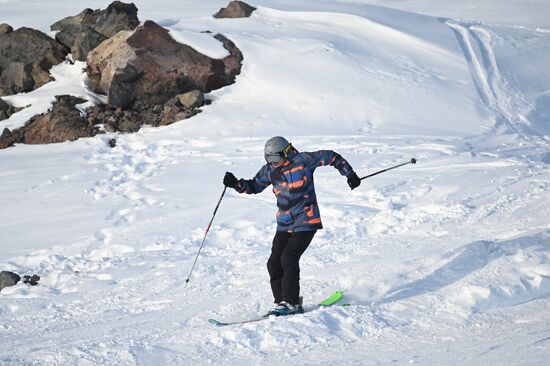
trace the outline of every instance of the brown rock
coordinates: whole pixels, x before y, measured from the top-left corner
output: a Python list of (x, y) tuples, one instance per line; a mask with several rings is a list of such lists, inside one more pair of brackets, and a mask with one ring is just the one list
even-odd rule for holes
[(231, 84), (239, 71), (242, 56), (236, 47), (231, 51), (229, 56), (222, 60), (214, 59), (200, 53), (186, 45), (178, 43), (170, 37), (167, 30), (151, 21), (146, 21), (143, 25), (138, 27), (133, 31), (122, 31), (101, 44), (88, 54), (87, 62), (88, 66), (87, 71), (93, 89), (97, 92), (107, 94), (108, 104), (114, 107), (133, 108), (163, 104), (175, 95), (196, 89), (206, 92)]
[(214, 18), (239, 18), (250, 17), (251, 13), (257, 9), (241, 1), (231, 1), (226, 8), (221, 8), (218, 12), (213, 15)]
[(98, 131), (89, 125), (86, 118), (82, 116), (80, 111), (74, 106), (86, 101), (83, 99), (66, 95), (62, 96), (56, 96), (56, 101), (49, 112), (33, 117), (23, 129), (24, 143), (31, 144), (38, 144), (53, 143), (76, 140), (77, 138), (94, 136)]

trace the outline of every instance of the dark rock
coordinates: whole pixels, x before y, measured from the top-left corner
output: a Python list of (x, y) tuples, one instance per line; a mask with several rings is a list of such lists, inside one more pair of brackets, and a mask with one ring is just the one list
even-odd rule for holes
[(11, 114), (15, 113), (16, 109), (6, 102), (1, 98), (0, 99), (0, 121), (8, 118), (12, 115)]
[(13, 32), (13, 29), (9, 24), (3, 23), (1, 24), (0, 25), (0, 34), (7, 34)]
[(128, 63), (114, 75), (111, 81), (111, 86), (109, 90), (109, 104), (113, 106), (126, 108), (131, 107), (136, 98), (135, 92), (137, 91), (134, 87), (138, 80), (144, 73), (133, 65)]
[(12, 133), (8, 128), (4, 128), (4, 129), (1, 136), (0, 137), (0, 149), (4, 149), (12, 146), (17, 142), (17, 136)]
[(0, 273), (0, 291), (4, 288), (10, 286), (16, 285), (21, 279), (21, 278), (18, 274), (11, 272), (7, 271), (3, 271), (1, 272)]
[(97, 134), (98, 130), (89, 125), (87, 120), (75, 106), (77, 104), (83, 103), (87, 100), (67, 95), (56, 96), (56, 101), (49, 112), (34, 117), (22, 128), (24, 137), (23, 142), (29, 144), (35, 144), (54, 143), (75, 140), (79, 138), (93, 136)]
[(226, 80), (223, 82), (229, 84), (234, 83), (236, 75), (240, 74), (241, 67), (243, 59), (243, 55), (233, 42), (221, 34), (217, 34), (213, 37), (222, 43), (225, 49), (229, 51), (230, 55), (225, 57), (223, 60), (225, 67), (225, 74)]
[(70, 50), (73, 44), (77, 34), (79, 33), (84, 26), (83, 23), (87, 17), (89, 17), (93, 10), (88, 8), (84, 10), (76, 16), (67, 17), (57, 22), (50, 26), (51, 31), (59, 31), (55, 37), (56, 40)]
[(102, 34), (88, 27), (84, 27), (82, 31), (77, 34), (71, 47), (71, 53), (74, 60), (85, 61), (88, 53), (98, 45), (102, 42), (108, 38)]
[(94, 29), (105, 36), (110, 37), (122, 30), (134, 30), (139, 24), (139, 20), (137, 16), (138, 8), (132, 3), (124, 3), (120, 1), (114, 1), (108, 6), (106, 10), (102, 12), (100, 11), (95, 24)]
[(38, 281), (40, 280), (40, 276), (36, 275), (28, 276), (30, 275), (24, 275), (23, 279), (23, 283), (30, 284), (31, 286), (35, 286), (38, 285)]
[(241, 1), (231, 1), (226, 8), (221, 8), (218, 12), (213, 15), (214, 18), (240, 18), (249, 17), (256, 8), (249, 5)]
[(114, 138), (113, 138), (109, 140), (108, 143), (111, 148), (117, 147), (116, 146), (116, 142), (118, 141)]
[(66, 51), (62, 46), (43, 33), (32, 29), (23, 27), (6, 34), (0, 34), (0, 96), (5, 95), (9, 95), (33, 90), (52, 80), (49, 71), (52, 66), (60, 63), (65, 59)]
[(133, 3), (127, 4), (119, 1), (115, 1), (108, 6), (105, 10), (96, 10), (86, 9), (76, 16), (67, 17), (55, 23), (51, 26), (51, 30), (59, 30), (60, 32), (56, 34), (56, 40), (72, 51), (73, 59), (78, 60), (85, 61), (87, 54), (105, 40), (124, 30), (132, 30), (139, 25), (139, 20), (137, 16), (138, 9)]
[(169, 35), (168, 31), (151, 21), (147, 21), (132, 32), (121, 32), (104, 42), (88, 54), (87, 62), (88, 66), (87, 71), (93, 90), (108, 95), (108, 104), (114, 107), (141, 109), (165, 103), (176, 95), (197, 89), (204, 93), (233, 83), (240, 70), (242, 54), (227, 38), (223, 47), (234, 47), (229, 49), (230, 55), (221, 60), (211, 58), (198, 52), (189, 46), (178, 43)]
[(120, 107), (115, 109), (109, 106), (103, 106), (101, 110), (97, 107), (88, 108), (88, 123), (91, 125), (101, 123), (104, 125), (104, 129), (108, 132), (121, 132), (130, 133), (139, 131), (142, 125), (161, 126), (167, 125), (193, 116), (202, 111), (199, 109), (188, 109), (182, 106), (176, 97), (169, 99), (164, 105), (140, 105), (131, 110), (123, 110)]

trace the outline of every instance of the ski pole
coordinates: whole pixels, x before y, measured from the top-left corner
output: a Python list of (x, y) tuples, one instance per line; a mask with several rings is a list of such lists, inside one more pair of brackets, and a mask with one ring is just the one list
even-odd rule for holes
[(227, 186), (225, 186), (218, 202), (214, 211), (212, 218), (209, 223), (202, 241), (199, 249), (194, 260), (193, 264), (187, 279), (186, 278), (185, 287), (186, 287), (188, 282), (190, 281), (190, 278), (197, 261), (200, 253), (204, 244), (206, 238), (211, 226), (215, 216), (223, 198), (227, 188)]
[(408, 162), (407, 162), (382, 170), (360, 178), (360, 180), (366, 179), (366, 178), (374, 176), (387, 171), (403, 166), (409, 164), (416, 164), (416, 160), (417, 159), (413, 158)]

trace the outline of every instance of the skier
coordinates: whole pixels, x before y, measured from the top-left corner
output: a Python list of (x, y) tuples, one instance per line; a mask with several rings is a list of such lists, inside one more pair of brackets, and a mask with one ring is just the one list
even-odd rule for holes
[(273, 308), (267, 313), (279, 316), (304, 312), (299, 295), (299, 262), (300, 258), (309, 245), (318, 229), (322, 229), (322, 225), (313, 182), (313, 174), (315, 169), (320, 166), (330, 165), (337, 169), (341, 174), (347, 177), (348, 184), (352, 190), (360, 185), (361, 181), (347, 161), (334, 151), (328, 150), (299, 153), (284, 137), (276, 136), (265, 142), (264, 155), (267, 162), (251, 180), (238, 179), (230, 172), (226, 172), (223, 181), (224, 186), (233, 188), (240, 193), (255, 194), (260, 193), (271, 184), (277, 200), (277, 230), (273, 240), (271, 253), (267, 264), (274, 301)]

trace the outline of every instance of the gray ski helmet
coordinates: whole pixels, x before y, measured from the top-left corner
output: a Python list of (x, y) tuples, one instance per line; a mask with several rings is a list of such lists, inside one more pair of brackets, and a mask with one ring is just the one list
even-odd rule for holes
[(274, 163), (287, 156), (287, 154), (291, 147), (291, 144), (284, 138), (280, 136), (276, 136), (268, 140), (265, 145), (264, 152), (264, 156), (268, 164), (269, 163)]

